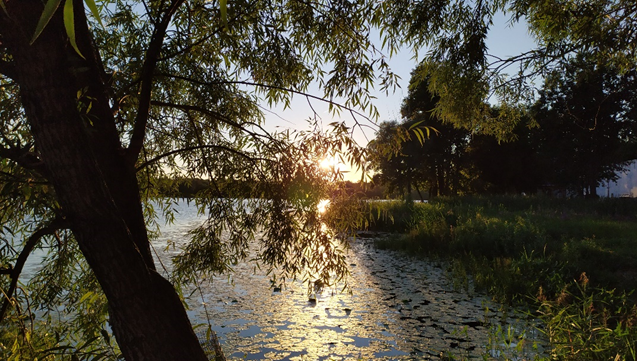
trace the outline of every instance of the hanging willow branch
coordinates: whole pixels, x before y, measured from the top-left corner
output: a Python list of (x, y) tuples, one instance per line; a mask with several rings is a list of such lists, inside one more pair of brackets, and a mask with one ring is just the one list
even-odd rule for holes
[(56, 218), (46, 226), (38, 230), (30, 236), (12, 268), (2, 270), (1, 274), (9, 274), (11, 278), (11, 282), (9, 288), (5, 294), (4, 292), (5, 299), (0, 310), (0, 323), (4, 318), (5, 314), (12, 299), (14, 293), (18, 285), (18, 279), (29, 256), (41, 238), (47, 235), (55, 234), (59, 230), (65, 228), (66, 224), (65, 220), (61, 218)]

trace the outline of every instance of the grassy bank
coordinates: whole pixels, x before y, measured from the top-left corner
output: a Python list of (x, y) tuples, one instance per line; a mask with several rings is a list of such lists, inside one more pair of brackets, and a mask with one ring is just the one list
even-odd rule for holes
[(404, 250), (412, 254), (449, 259), (452, 265), (452, 274), (459, 278), (469, 274), (475, 286), (486, 291), (499, 301), (507, 303), (525, 303), (530, 305), (544, 321), (556, 358), (563, 359), (594, 360), (622, 359), (635, 360), (635, 342), (637, 338), (637, 311), (633, 291), (637, 285), (637, 201), (630, 199), (572, 200), (526, 197), (473, 197), (440, 199), (429, 203), (380, 202), (368, 204), (370, 230), (394, 232), (395, 236), (377, 242), (377, 247)]

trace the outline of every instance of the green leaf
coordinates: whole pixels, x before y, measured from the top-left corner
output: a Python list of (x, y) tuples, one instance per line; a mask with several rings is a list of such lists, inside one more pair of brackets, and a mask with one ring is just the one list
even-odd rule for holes
[(85, 3), (90, 10), (93, 15), (98, 21), (103, 29), (105, 27), (101, 19), (99, 11), (96, 5), (94, 0), (84, 0)]
[(81, 303), (93, 295), (93, 292), (91, 291), (89, 291), (86, 293), (80, 298), (79, 303)]
[(64, 23), (65, 29), (71, 45), (80, 56), (85, 59), (85, 57), (81, 53), (78, 47), (76, 42), (75, 31), (74, 17), (73, 0), (66, 0), (63, 11)]
[(3, 2), (6, 0), (0, 0), (0, 6), (5, 13), (5, 14), (9, 15), (8, 14), (5, 3)]
[(58, 7), (62, 0), (48, 0), (45, 5), (44, 10), (39, 20), (34, 34), (32, 40), (31, 38), (30, 44), (34, 43), (53, 16)]
[(411, 130), (420, 126), (424, 121), (419, 121), (417, 122), (416, 122), (409, 127), (409, 130)]
[(25, 201), (28, 201), (30, 199), (31, 195), (31, 187), (28, 186), (23, 189), (23, 193), (25, 198)]
[(228, 23), (227, 18), (227, 0), (220, 0), (220, 10), (222, 23), (223, 23), (225, 28), (227, 28)]
[[(91, 345), (97, 340), (100, 338), (98, 337), (92, 337), (86, 341), (79, 347), (76, 349), (79, 351)], [(75, 356), (74, 354), (73, 356)]]
[(424, 138), (424, 134), (422, 130), (423, 129), (418, 128), (414, 128), (413, 131), (417, 138), (420, 144), (423, 145), (425, 140)]

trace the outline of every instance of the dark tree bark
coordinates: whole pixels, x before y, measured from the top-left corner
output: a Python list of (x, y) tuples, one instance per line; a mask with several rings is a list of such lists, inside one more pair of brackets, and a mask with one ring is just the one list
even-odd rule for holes
[[(85, 59), (81, 58), (71, 47), (67, 38), (60, 9), (34, 43), (29, 45), (37, 21), (44, 7), (41, 0), (15, 0), (6, 2), (7, 12), (0, 11), (0, 34), (2, 43), (12, 57), (13, 75), (20, 88), (21, 99), (35, 142), (38, 155), (43, 163), (48, 181), (53, 185), (65, 218), (76, 238), (81, 250), (91, 267), (108, 299), (111, 326), (126, 360), (207, 360), (205, 355), (193, 331), (185, 311), (172, 285), (155, 271), (144, 221), (134, 165), (126, 160), (110, 109), (99, 55), (93, 45), (84, 15), (82, 0), (75, 0), (77, 42)], [(87, 95), (78, 102), (92, 101), (90, 113), (84, 113), (78, 105), (77, 92), (84, 89)]]
[(439, 196), (437, 184), (437, 182), (434, 178), (431, 182), (431, 184), (429, 190), (429, 199), (431, 199)]
[(417, 184), (416, 183), (415, 188), (419, 196), (421, 202), (424, 202), (424, 197), (423, 197), (421, 192)]
[(438, 192), (440, 196), (446, 196), (448, 195), (447, 188), (445, 180), (445, 167), (444, 160), (437, 159), (436, 164), (436, 173), (438, 186), (437, 187)]

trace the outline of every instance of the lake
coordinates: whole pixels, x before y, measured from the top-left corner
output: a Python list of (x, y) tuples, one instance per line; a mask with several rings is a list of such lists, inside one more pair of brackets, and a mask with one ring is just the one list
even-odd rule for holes
[[(394, 251), (378, 250), (373, 247), (374, 236), (366, 235), (354, 239), (347, 255), (351, 273), (349, 280), (351, 293), (341, 293), (340, 287), (325, 289), (311, 302), (308, 297), (306, 285), (292, 280), (282, 290), (271, 288), (270, 278), (262, 271), (256, 271), (252, 263), (238, 264), (231, 275), (202, 281), (200, 292), (196, 292), (188, 299), (190, 320), (202, 330), (209, 326), (217, 333), (227, 359), (267, 360), (309, 360), (384, 359), (388, 360), (437, 359), (448, 353), (460, 358), (479, 358), (486, 354), (492, 358), (514, 357), (521, 360), (536, 354), (543, 354), (547, 348), (535, 321), (524, 313), (510, 309), (503, 311), (484, 294), (454, 288), (443, 263), (410, 258)], [(161, 226), (161, 235), (153, 242), (158, 258), (170, 269), (170, 260), (188, 240), (188, 231), (205, 219), (184, 201), (178, 201), (175, 223)], [(168, 241), (178, 247), (165, 249)]]

